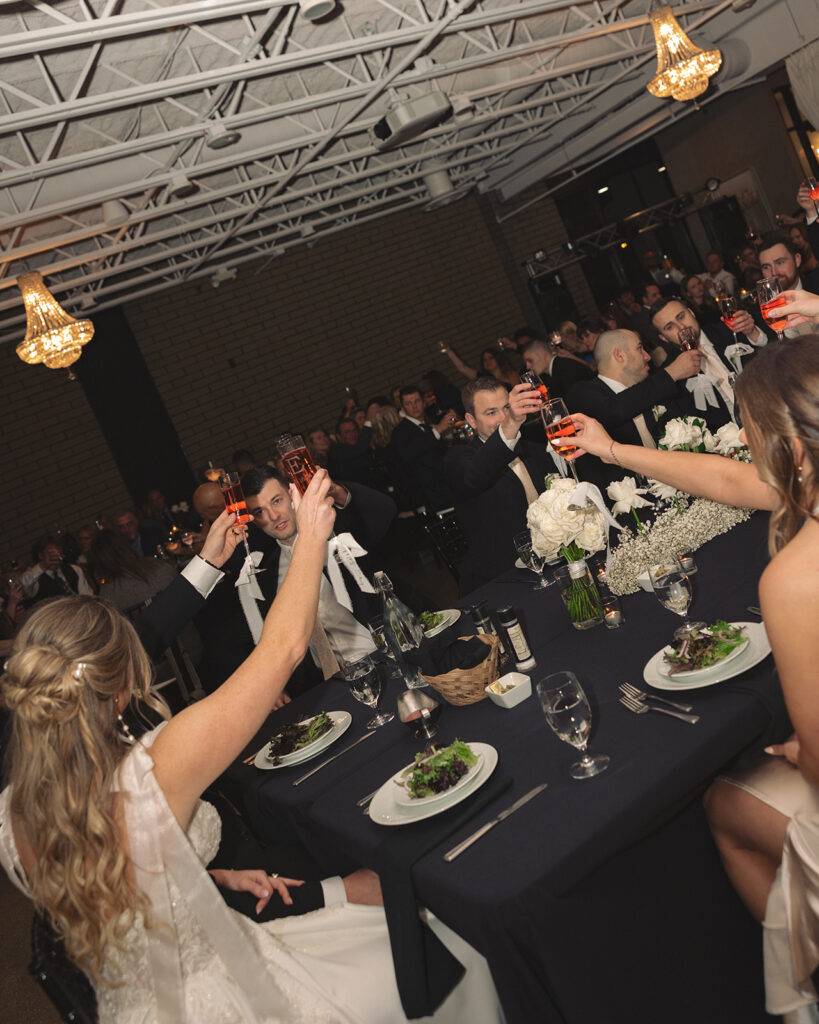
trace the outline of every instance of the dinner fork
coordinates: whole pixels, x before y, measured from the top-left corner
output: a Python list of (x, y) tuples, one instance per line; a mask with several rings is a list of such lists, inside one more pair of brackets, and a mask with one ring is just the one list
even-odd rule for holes
[(618, 699), (622, 705), (631, 711), (637, 714), (644, 714), (650, 711), (659, 712), (679, 719), (689, 723), (694, 724), (699, 721), (699, 716), (675, 711), (660, 707), (651, 706), (624, 694)]
[(618, 686), (622, 693), (637, 700), (644, 701), (650, 699), (661, 702), (680, 711), (687, 712), (691, 712), (694, 710), (693, 706), (668, 700), (654, 694), (649, 694), (628, 683), (622, 683)]

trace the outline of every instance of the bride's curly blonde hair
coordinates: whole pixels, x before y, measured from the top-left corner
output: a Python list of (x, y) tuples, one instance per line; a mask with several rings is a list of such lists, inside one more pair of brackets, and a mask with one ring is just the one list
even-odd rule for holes
[(17, 636), (0, 683), (1, 700), (13, 715), (8, 757), (12, 813), (23, 838), (34, 854), (27, 882), (35, 900), (64, 940), (68, 956), (99, 983), (111, 983), (102, 973), (104, 951), (109, 944), (119, 945), (138, 911), (150, 917), (147, 899), (128, 877), (128, 854), (114, 812), (114, 784), (118, 766), (129, 749), (118, 726), (114, 697), (125, 692), (169, 718), (168, 706), (149, 692), (153, 669), (134, 629), (112, 604), (92, 597), (67, 597), (48, 602), (36, 609)]
[[(788, 543), (808, 518), (816, 519), (819, 505), (819, 335), (803, 335), (795, 339), (773, 343), (762, 349), (737, 378), (735, 389), (746, 431), (751, 433), (756, 468), (761, 478), (776, 491), (778, 502), (770, 518), (769, 547), (772, 556)], [(798, 460), (792, 443), (795, 439), (801, 443), (802, 453)]]

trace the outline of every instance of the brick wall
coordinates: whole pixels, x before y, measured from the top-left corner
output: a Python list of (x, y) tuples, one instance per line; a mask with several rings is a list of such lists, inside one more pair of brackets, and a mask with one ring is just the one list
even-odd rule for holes
[(0, 346), (0, 379), (3, 388), (0, 403), (0, 433), (2, 437), (3, 523), (0, 533), (0, 564), (15, 558), (27, 558), (33, 541), (59, 523), (74, 528), (93, 521), (100, 511), (109, 511), (118, 504), (128, 502), (129, 496), (79, 382), (69, 382), (67, 370), (49, 370), (42, 366), (29, 366), (20, 361), (12, 344)]
[(302, 430), (316, 423), (333, 426), (345, 398), (344, 385), (354, 386), (361, 401), (417, 378), (428, 368), (439, 368), (459, 386), (466, 382), (437, 348), (438, 339), (447, 339), (466, 362), (476, 365), (479, 351), (524, 320), (500, 256), (492, 245), (476, 202), (469, 197), (435, 212), (409, 211), (348, 230), (259, 268), (240, 267), (237, 279), (213, 289), (207, 279), (125, 306), (125, 312), (193, 467), (201, 467), (210, 458), (227, 460), (238, 446), (249, 446), (257, 457), (270, 454), (276, 434), (287, 428)]

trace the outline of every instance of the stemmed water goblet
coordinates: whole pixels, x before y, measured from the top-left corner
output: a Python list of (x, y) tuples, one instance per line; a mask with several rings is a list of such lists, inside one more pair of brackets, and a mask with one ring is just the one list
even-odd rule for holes
[(786, 304), (782, 291), (781, 283), (777, 277), (767, 277), (757, 282), (757, 293), (760, 311), (763, 317), (770, 327), (776, 332), (779, 341), (784, 341), (784, 331), (787, 325), (787, 317), (778, 317), (776, 310)]
[(531, 533), (527, 530), (515, 535), (514, 540), (515, 549), (522, 563), (528, 568), (539, 575), (539, 579), (532, 589), (540, 590), (550, 586), (553, 581), (546, 578), (544, 571), (546, 563), (546, 559), (536, 554), (532, 546)]
[(382, 683), (379, 667), (370, 656), (366, 656), (355, 662), (344, 662), (341, 666), (342, 677), (348, 685), (351, 693), (358, 701), (376, 711), (376, 715), (366, 724), (366, 729), (374, 729), (393, 720), (395, 716), (393, 712), (378, 712), (377, 706), (381, 695)]
[(571, 766), (570, 773), (574, 779), (590, 778), (606, 770), (611, 760), (608, 755), (591, 756), (587, 750), (592, 718), (589, 702), (574, 673), (566, 670), (548, 675), (537, 683), (536, 690), (548, 724), (558, 738), (580, 750), (582, 758)]
[(661, 604), (666, 608), (683, 618), (683, 625), (676, 630), (673, 637), (679, 640), (685, 638), (692, 630), (705, 628), (705, 623), (700, 621), (691, 622), (688, 618), (688, 612), (693, 596), (692, 586), (689, 574), (683, 570), (678, 561), (670, 564), (657, 564), (649, 567), (649, 577), (654, 592)]
[(578, 476), (572, 460), (567, 457), (577, 452), (577, 447), (568, 440), (576, 434), (576, 430), (563, 399), (558, 398), (545, 401), (541, 409), (541, 415), (544, 425), (548, 441), (552, 447), (567, 463), (575, 482), (579, 482)]

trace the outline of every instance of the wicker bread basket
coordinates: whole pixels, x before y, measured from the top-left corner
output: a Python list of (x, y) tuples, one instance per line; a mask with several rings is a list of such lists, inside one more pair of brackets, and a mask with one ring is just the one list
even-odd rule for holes
[[(497, 679), (498, 651), (498, 639), (495, 635), (478, 634), (478, 638), (488, 646), (489, 650), (485, 659), (477, 665), (468, 669), (455, 669), (439, 676), (428, 676), (421, 674), (422, 678), (444, 697), (449, 704), (460, 706), (476, 703), (486, 697), (484, 687)], [(459, 637), (459, 639), (471, 639), (471, 637)]]

